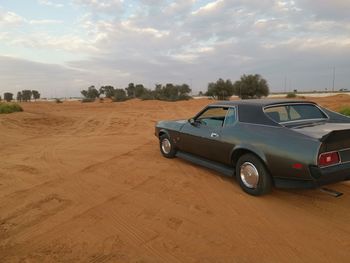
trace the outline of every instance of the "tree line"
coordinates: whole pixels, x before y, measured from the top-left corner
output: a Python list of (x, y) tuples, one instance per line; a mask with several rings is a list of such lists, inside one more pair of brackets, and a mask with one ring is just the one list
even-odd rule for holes
[[(191, 89), (188, 84), (176, 85), (169, 83), (165, 85), (156, 84), (154, 91), (146, 88), (141, 84), (128, 83), (130, 84), (124, 89), (119, 89), (109, 85), (107, 86), (103, 86), (98, 89), (91, 85), (87, 90), (82, 90), (81, 93), (84, 97), (84, 102), (93, 101), (103, 95), (108, 98), (110, 98), (114, 101), (123, 101), (134, 98), (138, 98), (144, 100), (162, 100), (169, 101), (186, 100), (190, 98)], [(233, 83), (230, 79), (224, 80), (220, 78), (216, 82), (212, 82), (208, 84), (207, 90), (204, 95), (212, 97), (219, 100), (228, 100), (231, 96), (236, 95), (242, 99), (249, 99), (265, 97), (269, 95), (269, 86), (267, 81), (258, 74), (250, 75), (242, 75), (241, 78)], [(199, 91), (200, 96), (204, 93), (200, 92)]]
[[(144, 100), (163, 100), (168, 101), (187, 100), (191, 98), (190, 93), (192, 91), (188, 84), (184, 84), (178, 85), (170, 83), (164, 85), (160, 84), (156, 84), (153, 90), (147, 88), (142, 84), (129, 83), (127, 87), (123, 89), (114, 87), (110, 85), (102, 86), (98, 89), (94, 86), (90, 86), (86, 90), (82, 90), (81, 93), (84, 97), (83, 102), (89, 102), (101, 97), (102, 96), (112, 99), (114, 101), (123, 101), (134, 98), (138, 98)], [(243, 99), (261, 98), (269, 95), (269, 87), (267, 81), (256, 73), (255, 75), (242, 75), (241, 78), (233, 83), (230, 79), (224, 80), (220, 78), (216, 82), (212, 82), (208, 84), (206, 93), (203, 94), (219, 100), (228, 100), (232, 95), (236, 95)], [(23, 90), (18, 92), (17, 93), (16, 100), (22, 102), (40, 99), (40, 93), (35, 90)], [(13, 94), (7, 91), (4, 95), (4, 100), (9, 102), (14, 99)], [(200, 92), (200, 96), (204, 93)]]
[[(38, 100), (36, 99), (40, 99), (41, 94), (36, 90), (23, 90), (17, 92), (16, 100), (20, 102), (25, 101), (23, 102), (31, 101), (31, 99)], [(14, 98), (13, 93), (7, 92), (5, 92), (3, 96), (3, 99), (8, 102), (10, 102), (15, 99)], [(0, 97), (0, 102), (1, 100), (1, 95)]]
[(83, 102), (88, 102), (93, 101), (103, 95), (104, 97), (112, 99), (114, 101), (123, 101), (134, 98), (138, 98), (144, 100), (163, 100), (168, 101), (187, 100), (191, 98), (190, 94), (191, 92), (189, 85), (185, 84), (179, 85), (175, 85), (171, 83), (165, 84), (167, 85), (156, 84), (155, 89), (153, 90), (145, 88), (143, 84), (139, 84), (129, 83), (125, 89), (115, 88), (112, 85), (102, 86), (98, 89), (94, 86), (90, 86), (87, 90), (82, 90), (81, 93), (84, 97)]

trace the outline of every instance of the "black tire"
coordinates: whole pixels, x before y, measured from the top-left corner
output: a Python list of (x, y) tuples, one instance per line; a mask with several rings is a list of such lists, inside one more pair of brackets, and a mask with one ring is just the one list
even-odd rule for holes
[[(248, 153), (241, 156), (238, 160), (236, 164), (236, 178), (240, 185), (243, 190), (247, 193), (251, 195), (258, 196), (266, 194), (270, 192), (272, 188), (272, 181), (271, 176), (263, 163), (256, 155)], [(242, 170), (242, 175), (240, 174)]]
[(173, 143), (170, 138), (167, 134), (164, 134), (160, 136), (159, 140), (160, 146), (160, 150), (163, 156), (167, 158), (174, 158), (176, 154), (176, 150), (173, 144)]

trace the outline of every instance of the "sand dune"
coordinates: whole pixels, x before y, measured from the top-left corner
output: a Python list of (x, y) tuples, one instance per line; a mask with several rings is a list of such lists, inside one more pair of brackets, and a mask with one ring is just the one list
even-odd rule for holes
[[(0, 116), (0, 262), (262, 262), (348, 262), (350, 258), (350, 182), (334, 184), (330, 187), (344, 193), (341, 198), (334, 198), (317, 190), (307, 191), (289, 191), (275, 190), (269, 195), (257, 198), (245, 194), (234, 181), (215, 172), (191, 164), (179, 159), (165, 159), (159, 154), (158, 142), (154, 135), (154, 125), (157, 120), (190, 117), (211, 101), (203, 99), (175, 103), (133, 100), (121, 103), (102, 103), (82, 104), (78, 102), (55, 103), (23, 103), (25, 112)], [(317, 102), (334, 110), (344, 105), (350, 105), (350, 95), (339, 95), (334, 97), (314, 98)]]

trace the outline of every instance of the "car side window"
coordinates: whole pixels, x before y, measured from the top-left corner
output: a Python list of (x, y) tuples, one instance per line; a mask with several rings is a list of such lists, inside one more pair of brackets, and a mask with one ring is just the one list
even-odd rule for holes
[(234, 125), (237, 119), (236, 114), (236, 108), (229, 108), (226, 115), (225, 119), (224, 124), (225, 127), (232, 126)]
[(228, 108), (220, 107), (210, 107), (200, 115), (196, 118), (196, 121), (200, 123), (202, 125), (210, 127), (221, 127), (223, 126), (226, 114), (227, 114)]

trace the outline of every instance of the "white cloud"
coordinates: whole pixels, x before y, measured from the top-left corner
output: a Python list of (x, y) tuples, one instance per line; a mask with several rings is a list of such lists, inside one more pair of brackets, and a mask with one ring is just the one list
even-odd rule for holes
[(73, 0), (75, 4), (89, 8), (92, 12), (96, 12), (111, 13), (118, 14), (121, 10), (123, 6), (123, 0)]
[[(274, 90), (278, 90), (286, 75), (295, 77), (294, 87), (300, 89), (308, 89), (311, 82), (322, 87), (326, 82), (321, 77), (318, 83), (317, 73), (330, 65), (347, 67), (350, 56), (350, 18), (343, 14), (348, 9), (348, 2), (336, 0), (333, 6), (324, 1), (300, 0), (220, 0), (213, 1), (179, 0), (175, 1), (157, 0), (124, 1), (120, 0), (72, 0), (75, 6), (64, 6), (80, 12), (68, 32), (63, 17), (58, 16), (35, 20), (26, 19), (8, 11), (0, 10), (0, 23), (16, 26), (16, 30), (1, 30), (0, 39), (13, 47), (23, 48), (38, 52), (42, 50), (49, 52), (64, 51), (71, 54), (66, 63), (70, 69), (75, 68), (72, 85), (83, 82), (97, 85), (96, 81), (122, 86), (131, 81), (142, 82), (151, 88), (155, 82), (187, 82), (191, 78), (197, 90), (206, 88), (207, 83), (221, 77), (236, 80), (241, 74), (259, 73), (268, 78)], [(339, 85), (347, 85), (350, 81), (344, 74), (343, 81), (339, 76)], [(61, 34), (56, 33), (55, 28), (60, 29)], [(21, 27), (27, 27), (29, 34)], [(309, 80), (305, 71), (310, 73)]]
[(40, 49), (50, 50), (51, 48), (53, 51), (57, 50), (66, 51), (74, 53), (93, 53), (97, 51), (97, 49), (94, 45), (98, 38), (94, 39), (87, 40), (75, 35), (66, 35), (56, 36), (50, 35), (46, 33), (36, 33), (29, 36), (21, 35), (22, 36), (7, 35), (8, 44), (20, 46), (27, 48)]
[(295, 0), (295, 3), (299, 5), (304, 11), (308, 11), (313, 13), (316, 17), (337, 20), (349, 20), (350, 1), (346, 0), (331, 0), (333, 1), (325, 0), (316, 0), (318, 1), (310, 0)]
[(3, 9), (0, 6), (0, 26), (5, 26), (3, 27), (10, 26), (20, 26), (25, 20), (24, 18), (20, 16), (13, 12), (7, 11)]
[(39, 4), (53, 7), (58, 8), (64, 7), (65, 6), (61, 3), (58, 3), (47, 0), (38, 0), (38, 2)]
[(0, 7), (0, 26), (5, 26), (3, 27), (10, 26), (15, 26), (17, 27), (22, 26), (26, 24), (38, 25), (39, 24), (43, 25), (44, 24), (48, 25), (49, 24), (61, 24), (64, 22), (61, 20), (47, 19), (29, 20), (13, 12), (5, 10)]
[(138, 34), (147, 34), (153, 36), (157, 38), (160, 38), (164, 36), (168, 36), (169, 34), (169, 32), (167, 31), (163, 31), (155, 29), (156, 28), (147, 27), (141, 28), (143, 27), (139, 27), (132, 25), (130, 21), (125, 21), (121, 23), (121, 25), (122, 29), (131, 33)]
[(334, 49), (335, 47), (339, 52), (340, 50), (349, 49), (350, 51), (350, 37), (343, 37), (340, 36), (336, 37), (314, 37), (296, 38), (292, 38), (285, 42), (280, 43), (280, 45), (284, 45), (294, 49), (295, 50), (303, 51), (318, 52), (322, 52), (326, 50)]
[(30, 19), (29, 24), (38, 25), (44, 25), (57, 24), (61, 24), (64, 22), (61, 20), (45, 19), (41, 19), (43, 20), (31, 20)]
[(202, 6), (198, 9), (192, 12), (192, 15), (203, 14), (201, 13), (211, 12), (217, 8), (220, 4), (224, 3), (224, 0), (215, 0), (217, 1), (210, 2), (203, 6)]

